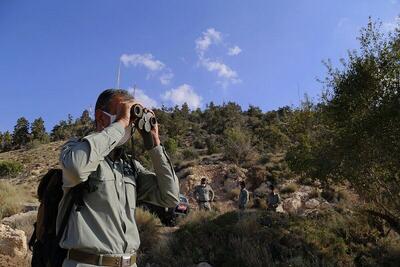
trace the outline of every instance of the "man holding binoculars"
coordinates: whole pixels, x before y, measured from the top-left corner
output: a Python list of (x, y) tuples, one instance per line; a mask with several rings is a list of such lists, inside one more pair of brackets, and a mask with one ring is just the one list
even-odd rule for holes
[[(70, 140), (63, 146), (60, 157), (60, 161), (63, 171), (63, 184), (64, 196), (60, 204), (56, 227), (60, 228), (61, 221), (66, 212), (68, 193), (70, 189), (82, 183), (88, 183), (89, 190), (83, 195), (83, 208), (72, 208), (63, 236), (59, 246), (68, 250), (67, 257), (63, 263), (63, 267), (116, 266), (136, 266), (136, 253), (140, 245), (139, 235), (134, 216), (137, 202), (145, 202), (164, 207), (175, 207), (179, 201), (179, 183), (164, 147), (160, 145), (157, 122), (154, 114), (151, 110), (141, 109), (139, 105), (127, 91), (118, 89), (109, 89), (102, 92), (97, 99), (95, 112), (96, 132), (81, 139)], [(133, 159), (122, 155), (120, 147), (131, 138), (134, 127), (140, 132), (144, 140), (145, 146), (149, 153), (154, 167), (154, 173), (144, 168), (140, 163)]]

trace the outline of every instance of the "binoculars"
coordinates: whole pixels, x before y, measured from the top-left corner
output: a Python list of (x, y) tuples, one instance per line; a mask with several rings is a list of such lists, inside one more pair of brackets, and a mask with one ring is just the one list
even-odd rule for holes
[(146, 108), (139, 104), (136, 104), (132, 106), (131, 111), (131, 119), (132, 121), (139, 130), (149, 133), (154, 126), (156, 125), (157, 121), (155, 115)]
[(157, 123), (157, 121), (155, 115), (148, 109), (139, 104), (134, 104), (136, 105), (133, 105), (130, 112), (131, 112), (131, 120), (134, 124), (137, 129), (141, 132), (143, 138), (145, 150), (146, 149), (148, 150), (154, 147), (154, 144), (153, 139), (151, 133), (150, 133), (152, 128), (154, 128)]

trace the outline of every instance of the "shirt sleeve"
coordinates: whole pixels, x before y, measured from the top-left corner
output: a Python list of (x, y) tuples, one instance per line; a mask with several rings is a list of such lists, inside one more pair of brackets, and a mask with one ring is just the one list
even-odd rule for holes
[(149, 151), (154, 168), (154, 172), (152, 172), (143, 167), (139, 162), (135, 161), (138, 172), (138, 187), (137, 189), (139, 202), (145, 202), (163, 207), (175, 207), (179, 202), (179, 182), (169, 158), (163, 146), (159, 145)]
[(124, 135), (125, 130), (121, 123), (115, 122), (102, 131), (87, 136), (80, 140), (76, 139), (68, 141), (62, 148), (60, 156), (60, 161), (63, 171), (63, 188), (69, 188), (87, 180), (89, 175), (96, 170), (100, 162), (113, 150)]

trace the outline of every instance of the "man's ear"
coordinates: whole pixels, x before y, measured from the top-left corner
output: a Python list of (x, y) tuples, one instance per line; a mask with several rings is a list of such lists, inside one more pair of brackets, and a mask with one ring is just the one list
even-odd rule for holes
[(108, 122), (105, 122), (104, 114), (101, 109), (96, 109), (95, 114), (95, 121), (97, 130), (102, 130), (106, 124)]

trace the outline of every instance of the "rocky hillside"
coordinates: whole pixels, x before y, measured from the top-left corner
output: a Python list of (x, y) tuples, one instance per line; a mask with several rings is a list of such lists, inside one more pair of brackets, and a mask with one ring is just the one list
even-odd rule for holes
[[(187, 229), (192, 237), (201, 240), (198, 246), (207, 241), (198, 236), (204, 227), (223, 227), (218, 217), (226, 213), (233, 218), (237, 208), (237, 201), (239, 193), (238, 182), (242, 180), (246, 180), (251, 192), (249, 223), (253, 223), (256, 229), (264, 229), (264, 224), (269, 224), (268, 214), (261, 213), (266, 207), (265, 197), (268, 192), (268, 185), (267, 180), (260, 181), (254, 178), (253, 168), (243, 168), (224, 159), (223, 154), (217, 153), (209, 155), (198, 149), (198, 157), (192, 160), (181, 160), (175, 166), (176, 173), (180, 180), (181, 193), (188, 196), (193, 211), (191, 217), (180, 223), (179, 227), (169, 229), (159, 226), (161, 230), (157, 230), (169, 244), (174, 244), (173, 240), (178, 239), (184, 242), (185, 235), (180, 228)], [(29, 199), (25, 198), (19, 213), (2, 219), (0, 226), (0, 266), (20, 266), (29, 265), (30, 255), (26, 247), (26, 238), (30, 236), (32, 231), (32, 225), (36, 216), (37, 201), (35, 197), (37, 185), (42, 175), (50, 168), (58, 167), (58, 155), (62, 141), (42, 145), (29, 150), (17, 150), (0, 154), (0, 160), (16, 161), (23, 165), (23, 169), (19, 174), (9, 177), (1, 177), (1, 182), (8, 181), (20, 191), (30, 195)], [(358, 200), (356, 195), (344, 185), (326, 190), (317, 182), (313, 182), (306, 179), (297, 179), (289, 175), (283, 160), (284, 156), (279, 154), (269, 154), (263, 166), (267, 171), (266, 175), (271, 172), (280, 181), (278, 187), (282, 200), (278, 210), (283, 217), (276, 217), (281, 232), (294, 226), (290, 222), (291, 218), (304, 217), (300, 221), (295, 218), (296, 222), (308, 223), (309, 217), (313, 224), (318, 221), (318, 216), (328, 217), (334, 214), (351, 214)], [(199, 184), (202, 177), (206, 177), (217, 195), (213, 204), (215, 212), (208, 215), (203, 215), (196, 212), (197, 207), (192, 194), (194, 187)], [(139, 266), (148, 266), (144, 264), (158, 262), (151, 256), (161, 252), (151, 245), (146, 245), (146, 238), (154, 238), (155, 233), (145, 227), (140, 228), (147, 252), (142, 254), (142, 260)], [(230, 226), (241, 231), (242, 227), (246, 229), (250, 226), (240, 221), (233, 221), (229, 220)], [(221, 259), (207, 257), (202, 250), (203, 260), (199, 258), (197, 262), (201, 261), (219, 263)], [(192, 263), (196, 261), (185, 254), (182, 258), (182, 262)], [(191, 227), (197, 223), (201, 223), (197, 232)], [(233, 240), (228, 236), (223, 236), (230, 242), (240, 242)], [(269, 253), (261, 255), (269, 259), (273, 258)], [(296, 249), (286, 244), (288, 252)], [(217, 226), (206, 226), (208, 221)], [(215, 246), (221, 241), (213, 240)], [(168, 251), (175, 248), (169, 247), (164, 249)], [(264, 233), (269, 239), (272, 235)], [(256, 262), (254, 266), (258, 266), (261, 262)], [(263, 218), (260, 225), (258, 218)], [(291, 236), (286, 233), (285, 238)], [(165, 266), (160, 264), (151, 266)], [(333, 225), (332, 231), (336, 231)], [(312, 253), (316, 253), (315, 248)], [(239, 238), (248, 238), (244, 236)]]

